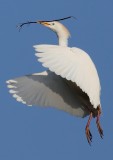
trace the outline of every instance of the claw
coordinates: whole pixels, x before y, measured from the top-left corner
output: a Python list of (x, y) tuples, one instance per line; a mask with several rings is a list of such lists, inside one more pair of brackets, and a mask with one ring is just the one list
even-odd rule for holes
[(103, 139), (103, 135), (104, 137), (103, 131), (101, 127), (99, 122), (97, 122), (97, 127), (101, 138)]
[(92, 119), (92, 112), (91, 112), (87, 123), (85, 131), (87, 140), (89, 144), (90, 145), (91, 145), (92, 139), (92, 135), (89, 128), (91, 119)]
[(86, 126), (86, 137), (89, 144), (90, 145), (91, 145), (92, 139), (92, 135), (90, 131), (89, 127)]
[(104, 134), (103, 133), (103, 129), (101, 127), (100, 123), (100, 119), (101, 111), (99, 107), (98, 112), (97, 118), (96, 122), (98, 130), (99, 133), (101, 138), (103, 139)]

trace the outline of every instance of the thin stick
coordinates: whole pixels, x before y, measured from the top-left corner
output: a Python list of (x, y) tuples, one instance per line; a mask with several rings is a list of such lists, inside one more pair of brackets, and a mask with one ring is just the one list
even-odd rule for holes
[(19, 30), (20, 31), (21, 30), (23, 26), (27, 24), (27, 25), (32, 23), (45, 22), (59, 21), (65, 20), (71, 18), (77, 19), (73, 16), (69, 16), (67, 17), (66, 17), (58, 19), (51, 20), (47, 21), (45, 20), (41, 21), (43, 20), (32, 22), (28, 21), (24, 23), (19, 23), (21, 24), (17, 25), (17, 27)]

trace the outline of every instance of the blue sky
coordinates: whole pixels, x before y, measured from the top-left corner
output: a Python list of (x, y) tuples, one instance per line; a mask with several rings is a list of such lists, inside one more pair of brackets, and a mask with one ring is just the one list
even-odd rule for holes
[[(34, 0), (30, 1), (24, 0), (0, 0), (0, 43), (1, 41), (0, 50), (0, 71), (1, 75), (0, 82), (0, 93), (1, 97), (0, 104), (0, 160), (32, 160), (38, 160), (52, 159), (57, 160), (63, 159), (67, 160), (69, 159), (73, 160), (90, 159), (106, 159), (113, 160), (113, 127), (112, 123), (113, 119), (113, 74), (112, 70), (113, 68), (113, 0), (97, 0), (93, 1), (89, 0), (71, 0), (67, 1), (63, 0), (59, 0), (55, 1), (51, 0), (46, 1), (44, 0)], [(91, 125), (91, 129), (93, 136), (93, 142), (91, 148), (88, 144), (85, 135), (85, 127), (88, 117), (84, 119), (74, 117), (58, 110), (52, 109), (45, 109), (37, 107), (28, 107), (15, 101), (8, 92), (5, 82), (6, 80), (27, 74), (46, 70), (37, 62), (32, 45), (39, 44), (57, 44), (57, 39), (54, 33), (40, 25), (33, 25), (24, 27), (20, 33), (16, 28), (16, 25), (21, 22), (24, 22), (28, 20), (48, 20), (65, 17), (71, 15), (77, 17), (77, 21), (72, 19), (62, 22), (67, 26), (71, 33), (71, 38), (69, 41), (69, 45), (79, 47), (89, 53), (91, 57), (96, 65), (99, 75), (102, 87), (101, 100), (103, 113), (100, 120), (104, 130), (104, 137), (103, 141), (99, 136), (95, 123), (95, 119), (92, 120)]]

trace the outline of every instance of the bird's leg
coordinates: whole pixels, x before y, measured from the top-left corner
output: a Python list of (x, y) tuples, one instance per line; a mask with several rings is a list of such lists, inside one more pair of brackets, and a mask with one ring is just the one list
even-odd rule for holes
[(92, 117), (92, 112), (91, 112), (85, 129), (87, 139), (89, 144), (91, 145), (92, 139), (92, 135), (89, 128)]
[(103, 131), (100, 124), (100, 120), (101, 110), (99, 107), (98, 109), (97, 113), (98, 111), (96, 122), (99, 133), (101, 138), (103, 138)]

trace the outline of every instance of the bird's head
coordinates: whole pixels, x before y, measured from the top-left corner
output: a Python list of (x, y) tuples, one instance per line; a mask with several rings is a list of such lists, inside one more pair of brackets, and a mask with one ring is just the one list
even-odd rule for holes
[(38, 23), (47, 27), (56, 33), (58, 37), (59, 41), (59, 45), (66, 46), (68, 45), (68, 38), (70, 37), (70, 33), (66, 27), (62, 24), (58, 21), (60, 21), (71, 18), (77, 19), (75, 17), (71, 16), (63, 18), (50, 21), (41, 21), (41, 20), (33, 22), (29, 21), (24, 23), (22, 23), (17, 26), (19, 28), (19, 32), (23, 26), (27, 24), (36, 23)]
[(57, 21), (39, 21), (37, 22), (47, 27), (56, 33), (58, 37), (62, 37), (63, 39), (63, 37), (68, 39), (70, 37), (70, 33), (66, 27), (64, 25)]

